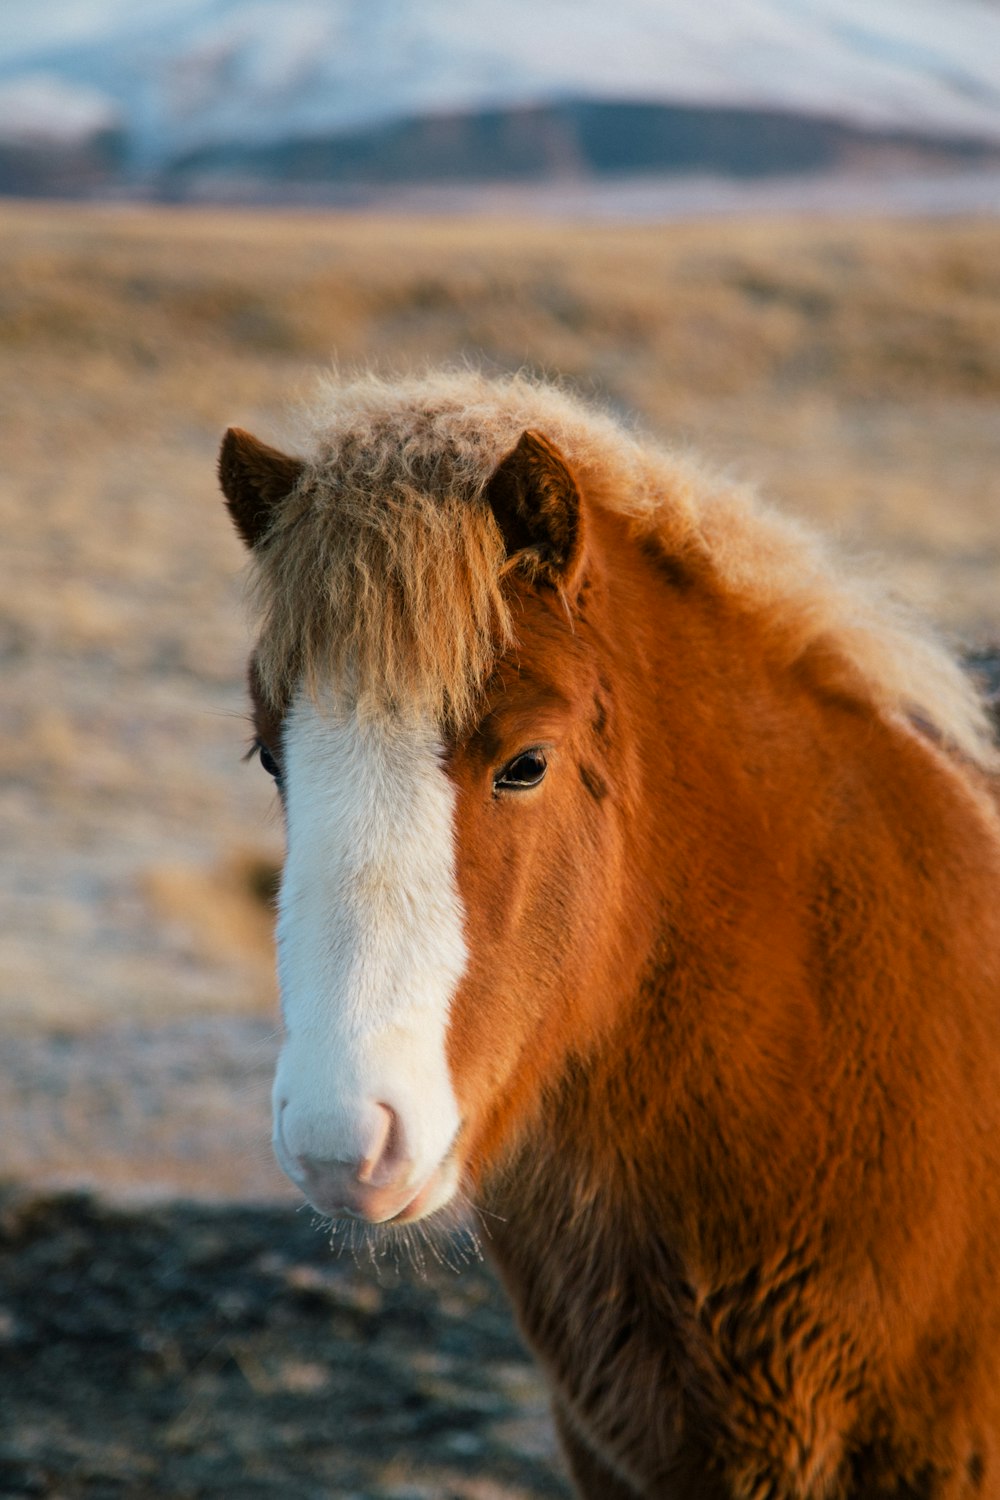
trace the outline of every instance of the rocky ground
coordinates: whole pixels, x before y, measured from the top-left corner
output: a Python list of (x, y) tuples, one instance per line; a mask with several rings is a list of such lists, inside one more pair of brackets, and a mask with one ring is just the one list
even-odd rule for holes
[(309, 1216), (284, 1209), (178, 1203), (129, 1212), (81, 1195), (42, 1197), (9, 1193), (0, 1203), (0, 1496), (65, 1500), (119, 1500), (150, 1495), (219, 1500), (334, 1500), (507, 1500), (566, 1495), (540, 1380), (521, 1346), (499, 1289), (481, 1263), (380, 1266), (333, 1255), (327, 1237)]

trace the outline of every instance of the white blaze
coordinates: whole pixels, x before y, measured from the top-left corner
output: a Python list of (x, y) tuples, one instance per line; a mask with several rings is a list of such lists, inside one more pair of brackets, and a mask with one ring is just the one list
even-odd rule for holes
[(453, 819), (456, 793), (440, 762), (440, 743), (434, 724), (385, 718), (374, 720), (322, 709), (301, 693), (288, 713), (282, 742), (289, 850), (279, 899), (278, 966), (287, 1034), (273, 1087), (277, 1137), (283, 1161), (303, 1155), (323, 1160), (358, 1161), (368, 1148), (372, 1101), (391, 1106), (401, 1123), (414, 1186), (418, 1187), (446, 1153), (460, 1122), (445, 1053), (450, 1002), (465, 966), (463, 914), (455, 876)]

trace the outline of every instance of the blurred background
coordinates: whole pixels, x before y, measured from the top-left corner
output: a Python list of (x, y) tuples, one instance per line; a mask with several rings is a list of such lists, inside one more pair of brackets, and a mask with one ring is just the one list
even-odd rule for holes
[[(835, 535), (982, 662), (1000, 634), (1000, 5), (986, 0), (468, 0), (46, 0), (6, 0), (0, 15), (0, 860), (0, 1179), (37, 1205), (6, 1220), (24, 1295), (51, 1280), (53, 1245), (114, 1284), (125, 1275), (105, 1246), (146, 1234), (136, 1265), (183, 1263), (191, 1297), (193, 1245), (222, 1232), (163, 1203), (282, 1203), (277, 1218), (227, 1219), (223, 1241), (263, 1264), (257, 1230), (287, 1243), (291, 1197), (269, 1156), (268, 1085), (278, 1032), (269, 923), (282, 837), (268, 777), (245, 763), (243, 558), (214, 487), (215, 451), (229, 422), (294, 448), (295, 406), (326, 367), (471, 359), (490, 369), (553, 372), (673, 445), (691, 446)], [(189, 1429), (223, 1394), (331, 1406), (329, 1355), (222, 1341), (226, 1358), (155, 1350), (143, 1377), (174, 1393), (164, 1482), (134, 1479), (140, 1451), (160, 1442), (155, 1420), (113, 1458), (54, 1434), (42, 1400), (0, 1442), (0, 1494), (563, 1494), (540, 1387), (511, 1342), (502, 1383), (468, 1403), (482, 1347), (410, 1373), (417, 1435), (425, 1407), (450, 1410), (433, 1473), (337, 1469), (264, 1467), (234, 1469), (234, 1440)], [(301, 1241), (290, 1263), (271, 1247), (282, 1298), (331, 1298), (362, 1344), (376, 1338), (367, 1280), (327, 1282), (322, 1237)], [(511, 1336), (488, 1284), (471, 1278), (449, 1314), (500, 1345)], [(65, 1340), (66, 1327), (5, 1320), (0, 1299), (0, 1346), (15, 1362)], [(351, 1430), (385, 1432), (386, 1404), (370, 1393)], [(100, 1191), (88, 1211), (36, 1195), (70, 1187)], [(80, 1336), (85, 1366), (109, 1325), (99, 1310)], [(205, 1282), (205, 1339), (217, 1337), (218, 1285)], [(63, 1275), (69, 1305), (104, 1306), (81, 1293), (83, 1270)], [(256, 1282), (232, 1316), (239, 1327), (264, 1294)], [(439, 1323), (428, 1323), (414, 1347), (448, 1345)]]

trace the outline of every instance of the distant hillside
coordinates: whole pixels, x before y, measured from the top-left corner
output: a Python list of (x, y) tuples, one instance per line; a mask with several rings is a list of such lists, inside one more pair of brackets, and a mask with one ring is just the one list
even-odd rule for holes
[(190, 152), (165, 165), (158, 183), (171, 196), (184, 196), (185, 190), (240, 183), (247, 193), (266, 193), (268, 184), (384, 185), (419, 182), (530, 181), (539, 179), (645, 173), (709, 172), (742, 178), (862, 166), (890, 154), (911, 165), (1000, 164), (1000, 145), (974, 138), (946, 138), (913, 132), (867, 130), (836, 120), (757, 109), (675, 105), (626, 101), (578, 100), (533, 108), (430, 115), (335, 135), (290, 138), (266, 144), (221, 143)]
[(0, 10), (0, 192), (210, 197), (213, 190), (266, 197), (277, 186), (371, 186), (428, 182), (508, 181), (701, 171), (743, 177), (864, 165), (887, 155), (911, 165), (967, 166), (1000, 159), (1000, 8), (990, 0), (721, 0), (709, 9), (699, 0), (546, 0), (486, 0), (460, 8), (448, 0), (153, 0), (140, 7), (115, 0), (93, 7), (66, 0), (8, 0)]

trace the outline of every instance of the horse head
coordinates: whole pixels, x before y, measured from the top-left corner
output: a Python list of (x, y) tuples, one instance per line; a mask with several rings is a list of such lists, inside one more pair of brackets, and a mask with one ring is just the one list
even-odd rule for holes
[[(391, 475), (369, 487), (361, 518), (343, 503), (337, 464), (299, 462), (234, 429), (224, 438), (219, 473), (231, 515), (265, 582), (265, 625), (249, 673), (261, 762), (277, 781), (287, 822), (287, 857), (279, 898), (278, 963), (286, 1035), (274, 1084), (274, 1147), (283, 1169), (322, 1213), (374, 1222), (414, 1222), (471, 1191), (537, 1105), (546, 1082), (607, 1018), (602, 1013), (631, 957), (620, 941), (629, 827), (638, 773), (618, 681), (629, 661), (604, 589), (606, 521), (586, 499), (568, 461), (542, 433), (528, 429), (467, 493), (450, 494), (447, 466), (416, 496)], [(340, 534), (336, 562), (324, 571), (315, 558), (332, 555), (330, 534)], [(480, 618), (469, 624), (470, 599), (479, 602)], [(302, 635), (324, 644), (304, 654)]]

